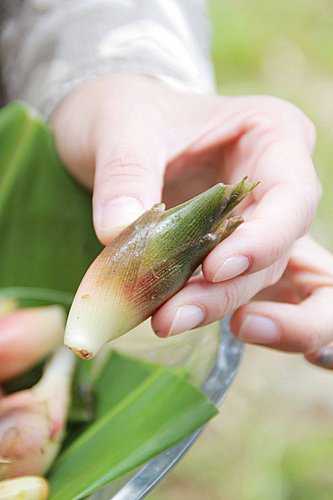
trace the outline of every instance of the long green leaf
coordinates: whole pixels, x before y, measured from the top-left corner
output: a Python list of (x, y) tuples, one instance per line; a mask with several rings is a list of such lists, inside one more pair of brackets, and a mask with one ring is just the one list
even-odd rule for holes
[(120, 354), (116, 352), (112, 352), (110, 361), (106, 363), (103, 371), (96, 384), (95, 390), (96, 394), (96, 415), (98, 419), (110, 410), (110, 408), (114, 408), (118, 403), (139, 385), (153, 372), (157, 365), (148, 364)]
[[(89, 422), (95, 418), (99, 418), (107, 411), (113, 407), (140, 384), (146, 377), (150, 375), (156, 365), (147, 364), (147, 363), (123, 356), (115, 351), (107, 352), (106, 358), (102, 362), (102, 367), (98, 369), (99, 359), (87, 361), (79, 360), (74, 387), (72, 406), (71, 412), (69, 417), (72, 422), (76, 423)], [(88, 400), (92, 397), (93, 401)], [(97, 367), (97, 376), (95, 375)]]
[(86, 269), (102, 248), (95, 235), (92, 224), (90, 195), (66, 172), (55, 151), (53, 136), (45, 124), (22, 104), (14, 103), (0, 110), (0, 288), (3, 294), (11, 295), (20, 299), (24, 305), (34, 305), (53, 302), (69, 305), (73, 293)]
[[(104, 411), (101, 417), (84, 432), (59, 458), (51, 472), (49, 479), (51, 486), (51, 500), (79, 499), (95, 491), (106, 484), (138, 466), (170, 447), (205, 423), (217, 413), (215, 405), (200, 391), (192, 386), (182, 377), (163, 367), (153, 367), (151, 373), (146, 377), (125, 397), (120, 399), (116, 405), (108, 411)], [(126, 359), (127, 369), (138, 370), (138, 361)], [(118, 355), (118, 364), (123, 356)], [(121, 377), (117, 381), (121, 385)]]
[(79, 360), (77, 368), (76, 378), (73, 387), (72, 407), (69, 416), (69, 421), (68, 430), (64, 446), (66, 448), (77, 439), (91, 421), (97, 418), (101, 418), (104, 414), (116, 405), (149, 376), (157, 365), (148, 364), (140, 360), (136, 360), (131, 357), (124, 356), (114, 351), (110, 351), (106, 355), (101, 364), (99, 359), (87, 361)]

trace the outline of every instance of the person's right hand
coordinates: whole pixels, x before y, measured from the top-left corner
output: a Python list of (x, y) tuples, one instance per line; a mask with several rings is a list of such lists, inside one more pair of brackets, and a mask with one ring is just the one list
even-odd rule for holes
[(165, 201), (169, 207), (182, 202), (219, 182), (234, 184), (248, 174), (251, 181), (260, 181), (259, 185), (239, 207), (246, 220), (239, 228), (208, 255), (203, 264), (203, 276), (192, 279), (154, 314), (152, 324), (158, 335), (164, 337), (177, 334), (215, 321), (244, 304), (262, 289), (277, 282), (286, 268), (292, 243), (307, 232), (316, 210), (320, 187), (311, 159), (315, 138), (314, 127), (304, 114), (293, 105), (273, 97), (261, 96), (230, 97), (179, 92), (156, 79), (135, 75), (111, 75), (83, 84), (65, 97), (53, 114), (51, 121), (56, 137), (59, 153), (69, 169), (83, 184), (93, 190), (93, 216), (97, 236), (105, 244), (156, 202)]

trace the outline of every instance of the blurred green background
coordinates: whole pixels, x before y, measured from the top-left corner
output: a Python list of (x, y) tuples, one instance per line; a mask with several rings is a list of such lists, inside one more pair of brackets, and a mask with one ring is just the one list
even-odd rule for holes
[[(305, 362), (301, 356), (283, 354), (260, 348), (248, 347), (240, 371), (222, 407), (220, 416), (215, 419), (186, 457), (166, 480), (149, 496), (150, 500), (333, 500), (333, 373), (318, 369)], [(324, 194), (311, 233), (322, 243), (333, 251), (333, 201), (331, 196), (333, 186), (333, 0), (209, 0), (214, 33), (213, 42), (213, 56), (220, 93), (236, 95), (255, 94), (269, 94), (289, 100), (306, 112), (317, 127), (318, 141), (315, 153), (315, 163), (324, 188)]]

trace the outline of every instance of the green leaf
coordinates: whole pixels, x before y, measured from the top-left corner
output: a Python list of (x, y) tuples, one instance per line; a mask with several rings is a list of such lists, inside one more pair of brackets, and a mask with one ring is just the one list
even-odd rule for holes
[(53, 135), (44, 123), (21, 103), (13, 103), (0, 110), (0, 290), (2, 296), (13, 296), (19, 299), (20, 305), (42, 305), (48, 303), (56, 303), (69, 306), (74, 292), (82, 276), (91, 262), (102, 248), (95, 235), (92, 224), (91, 205), (91, 196), (66, 172), (55, 151)]
[(149, 364), (120, 354), (116, 352), (111, 352), (111, 360), (106, 363), (103, 371), (96, 384), (95, 390), (96, 394), (96, 411), (97, 417), (103, 416), (109, 409), (114, 407), (125, 397), (146, 379), (154, 370), (158, 365)]
[(99, 418), (111, 408), (117, 404), (143, 381), (153, 370), (156, 365), (149, 364), (120, 355), (115, 351), (109, 351), (101, 360), (97, 358), (94, 360), (87, 361), (79, 360), (75, 380), (73, 386), (73, 395), (71, 408), (69, 416), (69, 423), (64, 448), (66, 448), (87, 428), (87, 424), (93, 420)]
[[(114, 369), (108, 368), (110, 374), (114, 371), (118, 388), (122, 383), (122, 378), (118, 375), (126, 369), (129, 375), (121, 394), (113, 396), (116, 405), (107, 410), (106, 400), (111, 401), (105, 379), (100, 388), (105, 391), (105, 402), (100, 405), (101, 416), (60, 456), (51, 472), (49, 479), (51, 487), (51, 500), (76, 499), (82, 498), (127, 472), (135, 468), (170, 447), (205, 423), (217, 413), (217, 408), (203, 393), (188, 383), (185, 379), (166, 368), (147, 364), (117, 354), (114, 359)], [(142, 380), (124, 397), (125, 393), (134, 381), (134, 376), (141, 372)]]
[(88, 422), (103, 415), (107, 410), (113, 407), (147, 377), (153, 370), (156, 365), (148, 364), (142, 361), (135, 361), (130, 357), (125, 357), (115, 351), (110, 351), (102, 361), (102, 367), (99, 367), (97, 376), (95, 375), (96, 367), (99, 363), (99, 359), (87, 361), (79, 360), (73, 387), (73, 396), (72, 407), (69, 418), (73, 422)]

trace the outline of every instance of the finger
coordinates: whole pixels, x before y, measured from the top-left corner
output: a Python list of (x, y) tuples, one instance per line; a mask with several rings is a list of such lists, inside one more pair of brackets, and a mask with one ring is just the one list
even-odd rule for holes
[(126, 104), (120, 105), (114, 107), (113, 122), (105, 124), (97, 143), (96, 167), (93, 200), (94, 222), (97, 235), (103, 243), (107, 243), (125, 227), (141, 215), (143, 211), (150, 209), (153, 204), (160, 201), (162, 192), (164, 171), (166, 161), (165, 148), (163, 141), (163, 132), (153, 113), (146, 117), (143, 109), (129, 110)]
[(305, 359), (311, 363), (319, 367), (324, 368), (329, 370), (333, 370), (333, 343), (331, 343), (326, 346), (312, 353), (305, 355)]
[(274, 123), (268, 128), (264, 119), (260, 120), (231, 146), (234, 151), (225, 154), (226, 161), (237, 167), (232, 169), (232, 182), (236, 181), (235, 176), (251, 173), (251, 181), (260, 181), (260, 185), (251, 193), (252, 203), (244, 213), (246, 221), (230, 238), (210, 252), (203, 266), (203, 271), (207, 279), (214, 282), (224, 281), (245, 272), (256, 272), (270, 265), (282, 255), (298, 237), (306, 233), (314, 216), (320, 193), (319, 185), (310, 154), (311, 149), (305, 135), (292, 117), (288, 126), (284, 121)]
[(333, 287), (319, 287), (310, 296), (298, 304), (291, 304), (271, 302), (253, 302), (245, 305), (237, 310), (233, 315), (230, 323), (233, 334), (241, 340), (249, 343), (267, 346), (284, 351), (293, 352), (311, 353), (326, 345), (333, 340), (333, 314), (332, 309)]
[(321, 246), (321, 245), (308, 235), (307, 235), (295, 242), (293, 246), (291, 258), (288, 264), (288, 267), (292, 273), (293, 282), (302, 292), (303, 296), (307, 296), (311, 294), (314, 289), (319, 287), (328, 286), (333, 287), (333, 256), (331, 252)]
[(227, 280), (246, 272), (251, 273), (256, 272), (269, 266), (282, 256), (297, 238), (305, 233), (313, 218), (316, 202), (310, 186), (300, 186), (296, 189), (292, 184), (284, 183), (270, 189), (258, 200), (258, 204), (244, 224), (239, 227), (231, 236), (218, 246), (208, 255), (203, 264), (203, 271), (207, 280), (214, 282), (219, 282)]
[(204, 279), (202, 275), (191, 279), (185, 287), (165, 303), (154, 315), (152, 319), (152, 326), (157, 335), (161, 337), (172, 336), (215, 321), (222, 318), (231, 311), (236, 309), (247, 302), (263, 288), (277, 281), (280, 277), (284, 269), (287, 258), (285, 257), (276, 264), (270, 268), (252, 275), (239, 277), (225, 283), (219, 283), (213, 284)]
[(307, 271), (311, 273), (316, 273), (318, 277), (322, 276), (323, 277), (327, 276), (333, 278), (333, 257), (332, 253), (322, 246), (308, 234), (307, 235), (299, 239), (294, 243), (290, 262), (295, 270)]
[(0, 318), (0, 382), (6, 381), (22, 373), (34, 365), (53, 351), (56, 347), (60, 345), (63, 339), (65, 323), (65, 314), (63, 308), (59, 306), (44, 307), (24, 309), (13, 313), (8, 314)]

